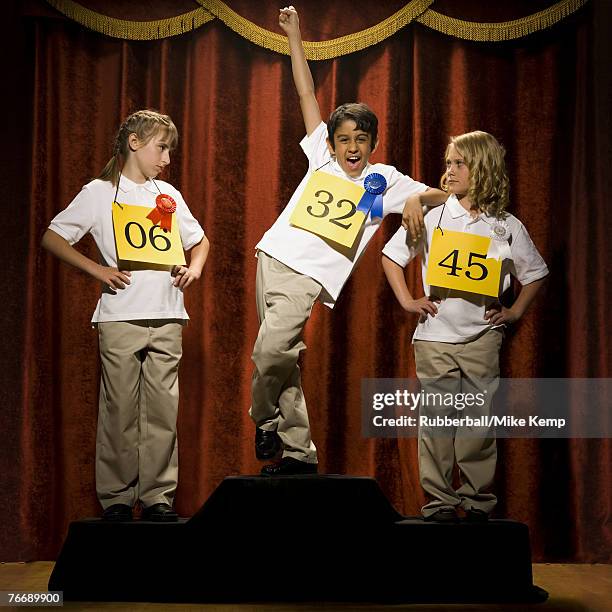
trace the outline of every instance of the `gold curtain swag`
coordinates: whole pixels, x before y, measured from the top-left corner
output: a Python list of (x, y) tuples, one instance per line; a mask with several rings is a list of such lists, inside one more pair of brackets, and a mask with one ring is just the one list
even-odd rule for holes
[(426, 11), (416, 19), (419, 23), (435, 30), (453, 37), (471, 41), (486, 42), (497, 42), (521, 38), (550, 27), (569, 16), (585, 5), (588, 0), (562, 0), (546, 9), (525, 17), (510, 21), (502, 22), (480, 23), (461, 20), (443, 15), (431, 9)]
[(87, 8), (72, 0), (46, 0), (50, 5), (70, 19), (79, 23), (89, 29), (108, 36), (128, 40), (156, 40), (178, 35), (194, 30), (216, 18), (211, 13), (200, 7), (184, 14), (159, 20), (143, 21), (124, 20), (111, 17)]
[[(498, 42), (521, 38), (550, 27), (572, 14), (585, 5), (588, 0), (561, 0), (548, 8), (523, 18), (504, 22), (471, 22), (449, 17), (430, 9), (435, 0), (410, 0), (405, 6), (389, 17), (372, 27), (344, 36), (326, 41), (304, 41), (305, 54), (308, 60), (325, 60), (356, 52), (383, 41), (413, 21), (447, 35), (466, 40), (481, 42)], [(137, 21), (117, 19), (91, 10), (72, 0), (46, 0), (50, 5), (70, 19), (92, 30), (112, 37), (129, 40), (156, 40), (178, 35), (194, 30), (217, 18), (239, 35), (256, 45), (281, 54), (290, 54), (286, 36), (265, 29), (241, 16), (220, 0), (196, 0), (200, 7), (181, 15), (153, 21)]]
[[(306, 58), (310, 60), (325, 60), (356, 52), (378, 43), (394, 34), (427, 10), (434, 0), (411, 0), (405, 6), (383, 21), (371, 27), (352, 34), (326, 41), (303, 41)], [(219, 19), (232, 30), (244, 38), (257, 45), (282, 54), (289, 55), (289, 46), (286, 36), (262, 28), (242, 17), (220, 0), (197, 0), (199, 4)]]

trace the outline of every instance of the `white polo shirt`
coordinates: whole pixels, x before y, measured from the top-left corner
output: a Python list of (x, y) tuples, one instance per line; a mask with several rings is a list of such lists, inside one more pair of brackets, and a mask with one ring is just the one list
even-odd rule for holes
[[(431, 287), (425, 283), (429, 249), (434, 229), (439, 225), (444, 229), (491, 237), (491, 225), (496, 218), (481, 214), (475, 218), (459, 203), (455, 195), (451, 195), (444, 206), (437, 207), (426, 215), (424, 241), (415, 246), (409, 246), (407, 232), (401, 227), (384, 247), (383, 254), (403, 268), (420, 253), (422, 257), (422, 274), (424, 294), (428, 296), (434, 295), (441, 299), (436, 316), (427, 315), (426, 319), (418, 324), (412, 340), (423, 340), (456, 343), (468, 342), (493, 327), (483, 317), (490, 304), (497, 302), (496, 298), (438, 287)], [(531, 239), (524, 225), (514, 215), (508, 214), (504, 220), (510, 233), (509, 241), (501, 243), (502, 258), (501, 280), (502, 292), (509, 288), (512, 275), (524, 286), (548, 275), (548, 268)]]
[(350, 251), (337, 250), (320, 237), (312, 233), (290, 225), (289, 219), (302, 194), (311, 175), (317, 169), (348, 180), (363, 186), (364, 178), (371, 173), (378, 173), (384, 176), (388, 186), (383, 195), (383, 216), (392, 213), (402, 213), (405, 202), (408, 197), (426, 190), (427, 186), (402, 174), (393, 167), (385, 164), (368, 164), (360, 176), (355, 178), (346, 175), (337, 162), (332, 159), (326, 143), (327, 125), (322, 122), (311, 134), (304, 137), (300, 144), (309, 161), (308, 172), (295, 191), (289, 202), (274, 224), (264, 235), (256, 247), (296, 271), (309, 276), (321, 284), (325, 290), (320, 297), (321, 301), (332, 308), (348, 278), (372, 237), (383, 221), (368, 214), (358, 245)]
[[(188, 319), (181, 290), (173, 286), (173, 279), (167, 270), (132, 270), (129, 285), (113, 294), (106, 286), (93, 313), (92, 322), (122, 321), (144, 319)], [(94, 239), (99, 251), (101, 265), (117, 267), (116, 251), (112, 218), (112, 204), (115, 194), (115, 188), (110, 181), (96, 179), (87, 184), (68, 206), (51, 221), (49, 228), (65, 239), (72, 245), (79, 241), (85, 234), (90, 233)], [(168, 183), (157, 180), (160, 191), (171, 196), (177, 204), (176, 214), (179, 223), (181, 240), (185, 250), (189, 250), (203, 239), (204, 231), (189, 210), (180, 192)], [(122, 175), (117, 198), (120, 203), (125, 204), (155, 207), (155, 200), (159, 192), (151, 180), (139, 185)]]

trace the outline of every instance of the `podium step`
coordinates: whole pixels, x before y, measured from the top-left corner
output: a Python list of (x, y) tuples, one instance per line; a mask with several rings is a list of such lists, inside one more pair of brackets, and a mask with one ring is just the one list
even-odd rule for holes
[(92, 518), (72, 523), (49, 582), (49, 590), (63, 590), (65, 600), (99, 601), (231, 602), (254, 601), (436, 602), (532, 602), (545, 600), (547, 594), (532, 584), (528, 526), (509, 520), (493, 520), (483, 524), (448, 524), (426, 523), (421, 518), (406, 518), (396, 512), (373, 479), (330, 475), (271, 477), (243, 476), (226, 478), (192, 519), (166, 524), (141, 521), (113, 524)]

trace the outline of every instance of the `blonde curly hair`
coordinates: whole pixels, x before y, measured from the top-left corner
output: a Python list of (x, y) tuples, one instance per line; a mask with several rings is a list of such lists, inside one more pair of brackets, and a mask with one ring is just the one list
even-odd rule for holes
[[(454, 145), (457, 152), (463, 159), (469, 169), (469, 187), (467, 195), (470, 201), (482, 212), (492, 217), (503, 219), (506, 215), (505, 210), (509, 203), (509, 181), (506, 170), (505, 161), (505, 149), (491, 134), (481, 131), (474, 131), (450, 138), (444, 157), (448, 158), (450, 146)], [(448, 191), (447, 178), (447, 171), (441, 176), (440, 185), (444, 191)]]
[(116, 187), (119, 178), (120, 172), (130, 152), (128, 140), (130, 134), (135, 133), (140, 141), (147, 143), (162, 130), (167, 138), (170, 150), (174, 149), (178, 142), (178, 131), (171, 118), (154, 110), (147, 109), (137, 111), (128, 116), (119, 129), (115, 137), (113, 149), (113, 155), (101, 172), (96, 178), (109, 181)]

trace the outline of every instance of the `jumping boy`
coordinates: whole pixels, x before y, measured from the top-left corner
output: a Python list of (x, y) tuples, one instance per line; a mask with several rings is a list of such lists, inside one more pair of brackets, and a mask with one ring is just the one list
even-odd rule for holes
[(255, 366), (252, 384), (252, 403), (250, 414), (256, 425), (255, 448), (258, 459), (270, 459), (283, 449), (281, 462), (262, 467), (263, 476), (317, 473), (317, 453), (311, 437), (306, 405), (302, 391), (298, 358), (305, 345), (301, 334), (317, 299), (332, 308), (354, 267), (385, 216), (390, 213), (403, 214), (403, 224), (416, 233), (422, 223), (422, 205), (437, 206), (447, 198), (443, 191), (433, 190), (385, 164), (370, 164), (369, 159), (378, 142), (378, 119), (364, 103), (344, 103), (333, 112), (327, 124), (322, 121), (312, 77), (303, 51), (297, 11), (291, 6), (280, 10), (279, 25), (288, 36), (294, 81), (299, 98), (307, 135), (300, 144), (309, 161), (308, 171), (281, 215), (256, 246), (258, 258), (256, 296), (260, 327), (252, 356)]

